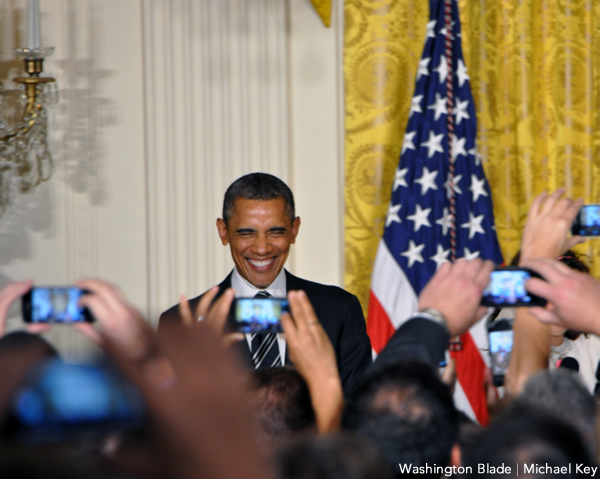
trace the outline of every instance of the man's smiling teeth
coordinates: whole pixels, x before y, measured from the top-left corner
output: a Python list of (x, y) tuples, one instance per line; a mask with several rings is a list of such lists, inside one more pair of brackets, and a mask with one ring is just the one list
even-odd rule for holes
[(259, 261), (261, 260), (248, 259), (249, 262), (255, 266), (261, 268), (261, 267), (265, 267), (272, 263), (273, 262), (273, 258), (270, 258), (270, 259)]

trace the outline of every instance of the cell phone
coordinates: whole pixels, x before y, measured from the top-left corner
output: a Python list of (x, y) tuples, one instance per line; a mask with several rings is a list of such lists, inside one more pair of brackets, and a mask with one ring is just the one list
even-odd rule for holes
[(34, 287), (22, 297), (22, 308), (23, 320), (28, 323), (63, 323), (86, 322), (93, 322), (94, 318), (87, 308), (79, 307), (78, 300), (88, 292), (72, 286), (57, 287), (54, 286), (50, 287)]
[(502, 319), (488, 323), (488, 328), (489, 348), (491, 360), (491, 367), (493, 379), (493, 383), (496, 387), (504, 385), (504, 378), (508, 368), (510, 361), (513, 343), (513, 333), (512, 322), (506, 319)]
[(500, 306), (505, 307), (516, 307), (545, 306), (547, 302), (545, 299), (528, 292), (525, 288), (525, 283), (532, 278), (542, 278), (539, 274), (529, 269), (520, 267), (506, 267), (495, 269), (492, 273), (488, 285), (484, 291), (480, 305), (494, 307)]
[(580, 210), (573, 223), (571, 231), (573, 235), (588, 236), (600, 236), (600, 204), (589, 204), (587, 205), (583, 205)]
[(22, 385), (16, 390), (11, 399), (9, 415), (4, 430), (5, 437), (29, 444), (55, 443), (84, 437), (101, 436), (111, 432), (138, 429), (146, 423), (147, 411), (144, 399), (138, 388), (128, 381), (117, 371), (107, 364), (68, 364), (59, 359), (45, 360), (36, 366), (28, 375)]
[(234, 332), (253, 333), (265, 334), (270, 333), (278, 333), (283, 332), (280, 321), (282, 314), (290, 312), (288, 300), (280, 298), (236, 298), (232, 304), (229, 316), (229, 325)]

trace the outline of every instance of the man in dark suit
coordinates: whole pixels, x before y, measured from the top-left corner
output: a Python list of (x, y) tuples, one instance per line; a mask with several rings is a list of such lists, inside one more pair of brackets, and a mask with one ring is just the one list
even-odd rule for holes
[[(217, 220), (217, 228), (223, 245), (229, 245), (235, 265), (234, 271), (219, 285), (219, 296), (232, 286), (238, 297), (253, 297), (257, 294), (283, 298), (291, 290), (301, 290), (305, 291), (321, 324), (333, 345), (345, 395), (349, 393), (355, 381), (371, 363), (371, 348), (360, 303), (355, 296), (338, 287), (319, 284), (296, 277), (283, 269), (291, 245), (295, 242), (301, 219), (296, 216), (292, 192), (283, 182), (274, 176), (262, 173), (253, 173), (239, 178), (228, 189), (224, 196), (223, 217)], [(267, 344), (261, 344), (266, 338), (262, 336), (247, 335), (247, 341), (241, 345), (242, 355), (250, 367), (270, 367), (289, 363), (284, 339), (279, 335)], [(181, 320), (177, 305), (161, 314), (159, 329), (167, 323)], [(194, 311), (202, 296), (190, 299), (190, 309)]]

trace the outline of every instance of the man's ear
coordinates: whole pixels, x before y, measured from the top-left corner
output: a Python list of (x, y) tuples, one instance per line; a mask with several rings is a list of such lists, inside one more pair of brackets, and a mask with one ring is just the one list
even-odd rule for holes
[(219, 236), (223, 245), (225, 245), (229, 244), (228, 231), (227, 226), (222, 218), (218, 218), (216, 222), (216, 224), (218, 231)]
[(291, 244), (294, 244), (298, 233), (301, 221), (299, 215), (298, 217), (297, 215), (292, 224), (292, 228), (291, 231), (292, 233)]

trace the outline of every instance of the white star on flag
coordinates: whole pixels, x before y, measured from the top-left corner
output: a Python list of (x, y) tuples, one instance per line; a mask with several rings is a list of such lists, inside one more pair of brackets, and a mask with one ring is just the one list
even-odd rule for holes
[(472, 212), (469, 212), (469, 218), (470, 218), (468, 222), (461, 225), (461, 227), (469, 229), (469, 239), (472, 239), (476, 233), (485, 234), (485, 232), (481, 224), (485, 216), (482, 214), (476, 217), (474, 216)]
[(439, 82), (441, 83), (445, 82), (448, 74), (448, 67), (446, 57), (442, 55), (440, 58), (440, 63), (437, 68), (433, 70), (439, 74)]
[(443, 263), (448, 262), (448, 256), (450, 252), (450, 249), (446, 249), (445, 251), (441, 244), (437, 244), (437, 251), (435, 255), (430, 257), (431, 260), (435, 261), (436, 265), (436, 271)]
[(475, 174), (471, 174), (471, 185), (469, 188), (473, 195), (473, 204), (477, 201), (480, 196), (489, 196), (485, 190), (485, 180), (483, 177), (480, 181)]
[(425, 195), (429, 189), (437, 190), (437, 186), (435, 182), (436, 176), (437, 178), (438, 171), (435, 170), (430, 172), (428, 168), (424, 166), (422, 176), (414, 181), (421, 185), (421, 194)]
[(415, 245), (414, 241), (410, 239), (409, 244), (409, 249), (402, 253), (400, 255), (407, 257), (409, 269), (416, 262), (424, 263), (424, 261), (421, 252), (425, 246), (425, 244)]
[(462, 87), (465, 81), (470, 79), (470, 78), (467, 73), (467, 69), (462, 59), (459, 59), (458, 64), (458, 68), (457, 75), (459, 79), (459, 86)]
[(414, 228), (414, 232), (416, 232), (422, 227), (420, 226), (425, 226), (430, 227), (431, 225), (428, 219), (429, 213), (431, 212), (431, 208), (422, 209), (418, 203), (416, 206), (415, 213), (412, 215), (407, 216), (407, 218), (415, 223)]
[(473, 260), (479, 257), (481, 252), (477, 251), (472, 252), (468, 249), (470, 248), (465, 247), (464, 250), (464, 259), (469, 260)]
[(474, 156), (475, 160), (475, 164), (476, 166), (480, 166), (481, 164), (481, 155), (478, 151), (476, 146), (474, 147), (468, 151), (469, 155), (470, 155)]
[(421, 143), (421, 147), (425, 147), (428, 148), (428, 158), (431, 158), (436, 152), (443, 153), (444, 151), (441, 145), (444, 136), (443, 132), (437, 135), (434, 134), (433, 130), (429, 130), (429, 137), (426, 142)]
[(431, 59), (429, 58), (425, 58), (421, 60), (420, 60), (418, 68), (417, 77), (417, 81), (421, 78), (422, 74), (424, 76), (428, 76), (429, 74), (429, 70), (428, 65)]
[(436, 122), (442, 114), (447, 114), (447, 98), (442, 98), (440, 94), (436, 92), (436, 99), (434, 103), (428, 106), (428, 109), (436, 110), (434, 111), (434, 118)]
[(435, 27), (437, 22), (436, 20), (432, 20), (427, 23), (427, 37), (431, 38), (435, 38)]
[(466, 137), (458, 139), (456, 135), (452, 135), (452, 157), (454, 161), (460, 155), (467, 156), (467, 153), (465, 149)]
[(413, 113), (422, 113), (422, 109), (420, 104), (423, 97), (423, 95), (416, 95), (412, 98), (410, 111), (409, 115), (409, 119)]
[(387, 215), (386, 220), (386, 227), (387, 227), (392, 223), (394, 222), (401, 223), (398, 213), (401, 207), (401, 204), (394, 205), (390, 204)]
[(464, 119), (470, 119), (470, 116), (467, 110), (469, 103), (468, 99), (463, 101), (458, 101), (456, 105), (455, 110), (456, 125), (460, 125), (461, 121)]
[(399, 186), (408, 187), (408, 185), (406, 182), (405, 177), (408, 171), (408, 168), (403, 168), (405, 169), (396, 170), (395, 178), (393, 187), (393, 191), (397, 191), (396, 190)]
[(462, 179), (462, 175), (455, 175), (452, 184), (452, 188), (450, 184), (451, 182), (450, 176), (449, 174), (448, 179), (444, 184), (445, 189), (446, 187), (447, 193), (447, 197), (450, 198), (452, 194), (452, 189), (455, 193), (460, 194), (462, 194), (462, 191), (459, 185), (460, 180)]
[(442, 232), (443, 236), (447, 235), (448, 231), (452, 226), (452, 217), (447, 207), (443, 207), (443, 216), (435, 222), (438, 224), (442, 226)]
[(405, 133), (404, 138), (401, 154), (405, 154), (403, 153), (408, 149), (415, 150), (415, 146), (413, 142), (413, 140), (417, 132), (413, 131), (414, 132), (409, 132)]

